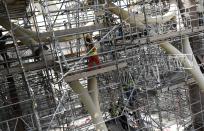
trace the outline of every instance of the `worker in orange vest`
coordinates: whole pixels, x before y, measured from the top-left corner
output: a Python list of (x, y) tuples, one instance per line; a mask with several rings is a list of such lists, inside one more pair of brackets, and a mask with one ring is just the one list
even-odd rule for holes
[(93, 43), (92, 36), (89, 34), (87, 34), (85, 38), (87, 50), (88, 52), (88, 57), (89, 55), (88, 60), (88, 70), (91, 70), (92, 67), (96, 65), (99, 65), (100, 63), (99, 57), (97, 53), (97, 48), (93, 46), (95, 45)]

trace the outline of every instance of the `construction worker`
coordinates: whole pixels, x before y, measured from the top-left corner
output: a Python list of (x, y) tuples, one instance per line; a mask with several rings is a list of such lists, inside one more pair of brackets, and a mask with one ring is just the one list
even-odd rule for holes
[(85, 38), (86, 44), (88, 55), (88, 70), (91, 70), (92, 67), (96, 65), (99, 65), (100, 63), (99, 57), (97, 53), (97, 49), (98, 48), (94, 47), (92, 36), (89, 34), (87, 34)]

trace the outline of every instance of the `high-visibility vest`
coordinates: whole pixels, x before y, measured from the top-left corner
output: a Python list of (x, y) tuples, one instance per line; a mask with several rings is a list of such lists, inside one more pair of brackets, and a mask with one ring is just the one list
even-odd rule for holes
[(88, 55), (91, 56), (97, 55), (97, 48), (96, 47), (92, 47), (94, 48), (90, 51), (89, 51)]

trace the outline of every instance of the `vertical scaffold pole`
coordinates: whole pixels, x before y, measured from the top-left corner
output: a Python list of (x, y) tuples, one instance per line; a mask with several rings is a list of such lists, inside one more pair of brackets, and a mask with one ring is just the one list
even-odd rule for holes
[(9, 22), (10, 22), (10, 32), (12, 37), (16, 52), (17, 57), (22, 71), (22, 75), (25, 82), (25, 86), (27, 87), (28, 91), (28, 95), (31, 97), (32, 101), (32, 109), (34, 113), (36, 124), (38, 131), (42, 131), (42, 128), (41, 127), (39, 115), (37, 109), (37, 104), (35, 100), (34, 93), (32, 89), (29, 84), (28, 80), (27, 80), (25, 71), (22, 60), (20, 54), (20, 52), (18, 48), (17, 42), (14, 35), (14, 31), (12, 30), (14, 30), (13, 26), (11, 22), (11, 20), (8, 9), (7, 5), (5, 1), (3, 1), (7, 14)]

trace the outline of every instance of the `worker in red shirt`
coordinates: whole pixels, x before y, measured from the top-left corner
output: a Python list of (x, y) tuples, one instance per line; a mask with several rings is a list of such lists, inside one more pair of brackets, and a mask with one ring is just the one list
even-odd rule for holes
[(85, 38), (87, 50), (88, 54), (87, 53), (88, 57), (88, 70), (90, 71), (93, 66), (101, 64), (100, 63), (99, 57), (97, 53), (97, 48), (93, 46), (95, 45), (93, 43), (92, 36), (89, 34), (87, 34)]

